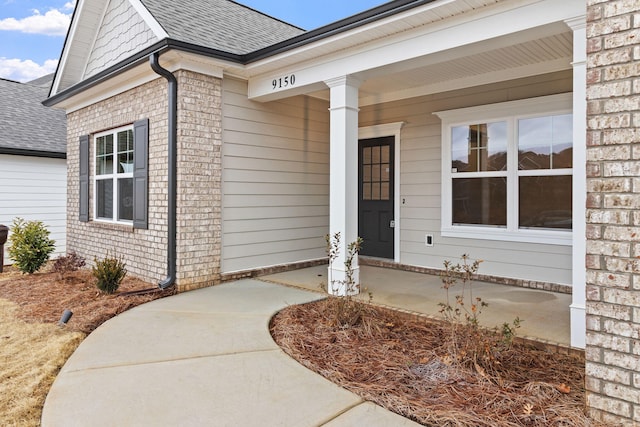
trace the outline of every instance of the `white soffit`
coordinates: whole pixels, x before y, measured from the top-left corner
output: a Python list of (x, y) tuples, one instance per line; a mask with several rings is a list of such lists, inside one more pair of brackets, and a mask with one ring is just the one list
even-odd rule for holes
[[(432, 67), (433, 81), (448, 77), (449, 81), (491, 73), (494, 68), (504, 72), (505, 66), (518, 71), (513, 78), (570, 68), (571, 46), (566, 46), (572, 35), (564, 20), (579, 15), (584, 7), (583, 0), (564, 0), (560, 3), (554, 0), (502, 0), (483, 7), (485, 2), (455, 1), (428, 3), (433, 7), (413, 9), (318, 42), (248, 65), (250, 98), (265, 101), (319, 90), (318, 83), (340, 75), (354, 74), (363, 80), (379, 78), (387, 91), (401, 91), (420, 83), (425, 67)], [(296, 87), (271, 90), (274, 79), (295, 73)], [(389, 81), (394, 73), (405, 73), (406, 83)], [(466, 67), (468, 71), (464, 76), (451, 74), (454, 68), (457, 74)], [(361, 91), (367, 92), (367, 81)], [(469, 9), (460, 12), (463, 5)], [(487, 59), (482, 56), (489, 51)]]

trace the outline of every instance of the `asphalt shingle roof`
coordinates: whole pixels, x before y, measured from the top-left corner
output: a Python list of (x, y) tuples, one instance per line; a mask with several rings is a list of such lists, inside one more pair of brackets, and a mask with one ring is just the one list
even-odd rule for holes
[(66, 153), (66, 119), (64, 111), (43, 106), (41, 102), (47, 98), (49, 89), (48, 85), (24, 83), (4, 79), (0, 79), (0, 149), (4, 148), (16, 150), (41, 151), (55, 153)]
[(246, 54), (291, 38), (306, 32), (301, 29), (229, 0), (141, 0), (144, 4), (172, 39), (236, 54)]

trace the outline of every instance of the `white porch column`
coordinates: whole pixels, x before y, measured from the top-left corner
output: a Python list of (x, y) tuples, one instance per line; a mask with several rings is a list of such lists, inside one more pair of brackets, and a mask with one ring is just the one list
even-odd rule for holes
[(573, 31), (573, 178), (573, 232), (572, 269), (573, 273), (572, 302), (570, 307), (571, 323), (571, 347), (585, 348), (586, 334), (586, 317), (585, 313), (586, 299), (586, 197), (587, 190), (586, 181), (586, 115), (587, 111), (586, 100), (586, 17), (565, 21)]
[[(349, 75), (325, 81), (330, 90), (330, 236), (340, 233), (340, 242), (338, 255), (329, 267), (328, 276), (328, 293), (335, 295), (347, 295), (345, 260), (347, 259), (347, 246), (358, 238), (358, 89), (361, 82)], [(359, 269), (357, 255), (352, 262), (353, 279), (357, 287), (348, 293), (354, 294), (359, 292)]]

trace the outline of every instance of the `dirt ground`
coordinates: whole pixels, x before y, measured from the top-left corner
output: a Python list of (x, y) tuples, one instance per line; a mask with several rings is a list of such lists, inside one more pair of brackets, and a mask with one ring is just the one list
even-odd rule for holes
[[(0, 426), (39, 427), (42, 407), (49, 389), (61, 367), (88, 333), (110, 318), (131, 308), (151, 300), (169, 295), (172, 291), (157, 292), (151, 294), (127, 296), (127, 292), (148, 289), (155, 286), (133, 278), (125, 278), (117, 294), (109, 295), (99, 293), (89, 270), (84, 270), (70, 273), (64, 278), (55, 273), (47, 272), (24, 275), (15, 269), (6, 266), (0, 276), (0, 361)], [(65, 327), (57, 325), (65, 308), (74, 313)]]

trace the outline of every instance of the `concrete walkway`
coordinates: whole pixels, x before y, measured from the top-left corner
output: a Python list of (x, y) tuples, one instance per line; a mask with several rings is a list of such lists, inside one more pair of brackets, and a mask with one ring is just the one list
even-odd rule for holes
[(269, 335), (268, 324), (273, 314), (287, 305), (311, 301), (323, 297), (315, 293), (249, 279), (190, 292), (151, 302), (126, 312), (107, 322), (90, 334), (64, 366), (50, 391), (43, 410), (42, 423), (43, 427), (98, 426), (175, 426), (286, 427), (417, 426), (417, 424), (361, 399), (300, 365), (280, 350)]

